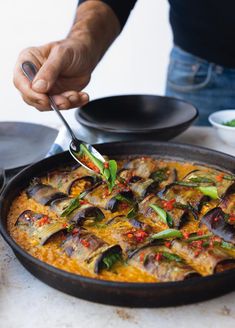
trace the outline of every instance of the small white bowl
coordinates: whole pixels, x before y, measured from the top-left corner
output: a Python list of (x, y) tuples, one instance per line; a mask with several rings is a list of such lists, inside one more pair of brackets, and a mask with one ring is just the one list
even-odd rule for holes
[(209, 116), (209, 122), (213, 125), (217, 132), (217, 133), (221, 140), (222, 140), (227, 144), (232, 146), (235, 147), (235, 127), (230, 127), (222, 124), (225, 122), (235, 119), (235, 109), (230, 109), (232, 110), (223, 110), (215, 112)]

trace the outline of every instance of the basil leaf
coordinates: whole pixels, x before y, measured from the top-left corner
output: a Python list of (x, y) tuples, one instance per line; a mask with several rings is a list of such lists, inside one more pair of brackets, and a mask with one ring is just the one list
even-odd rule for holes
[(167, 259), (171, 261), (182, 262), (183, 262), (183, 259), (178, 256), (178, 255), (167, 252), (162, 252), (161, 254)]
[(110, 178), (110, 172), (108, 168), (104, 168), (103, 173), (102, 174), (107, 181), (108, 182)]
[(159, 216), (162, 222), (166, 224), (170, 227), (174, 226), (173, 225), (173, 220), (172, 218), (168, 213), (158, 206), (154, 204), (152, 204), (148, 207), (151, 207)]
[(68, 216), (70, 214), (76, 209), (80, 207), (79, 196), (71, 200), (71, 202), (69, 204), (62, 213), (61, 216), (62, 217)]
[(102, 263), (103, 261), (104, 266), (108, 269), (110, 269), (116, 262), (121, 260), (122, 259), (121, 254), (117, 253), (113, 254), (110, 254), (103, 258)]
[(213, 199), (217, 199), (219, 198), (217, 188), (214, 186), (199, 186), (198, 189), (199, 190), (205, 195), (211, 197)]
[(174, 229), (168, 229), (166, 230), (160, 231), (160, 232), (155, 234), (150, 237), (150, 240), (162, 239), (175, 238), (181, 238), (183, 237), (182, 233), (178, 230)]
[(110, 181), (110, 185), (111, 189), (115, 186), (116, 177), (117, 173), (117, 164), (115, 160), (109, 160), (109, 164), (110, 178), (109, 177)]
[(109, 190), (110, 191), (112, 190), (115, 185), (117, 170), (117, 164), (115, 160), (111, 160), (108, 162), (109, 166), (110, 167), (106, 168), (104, 167), (104, 163), (97, 158), (92, 154), (90, 152), (85, 145), (81, 144), (80, 147), (80, 155), (84, 153), (85, 155), (89, 157), (89, 158), (95, 166), (99, 169), (100, 173), (104, 178), (107, 182)]

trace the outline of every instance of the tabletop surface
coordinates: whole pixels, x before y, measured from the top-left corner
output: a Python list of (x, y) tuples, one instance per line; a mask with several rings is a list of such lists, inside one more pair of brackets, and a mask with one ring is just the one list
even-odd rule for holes
[[(160, 327), (168, 328), (177, 326), (181, 328), (207, 327), (220, 328), (222, 327), (229, 328), (235, 327), (235, 292), (226, 295), (209, 301), (186, 306), (157, 309), (141, 309), (125, 308), (103, 305), (81, 300), (58, 291), (46, 285), (38, 280), (25, 270), (18, 261), (9, 247), (0, 236), (0, 326), (6, 328), (32, 328), (30, 327), (43, 328), (47, 327), (56, 328), (72, 328), (76, 327), (83, 328), (98, 328), (103, 327), (108, 328), (117, 327), (121, 328)], [(175, 142), (195, 144), (225, 152), (231, 155), (235, 155), (235, 149), (219, 141), (213, 129), (208, 127), (192, 127), (180, 136), (174, 139)], [(55, 126), (52, 122), (50, 125)]]

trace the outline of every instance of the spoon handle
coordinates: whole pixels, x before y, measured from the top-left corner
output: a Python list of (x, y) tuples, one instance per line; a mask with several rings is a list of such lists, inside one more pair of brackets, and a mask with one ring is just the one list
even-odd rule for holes
[[(50, 105), (51, 109), (55, 111), (59, 117), (60, 119), (66, 127), (67, 131), (68, 131), (72, 138), (73, 142), (78, 143), (78, 141), (72, 130), (56, 105), (52, 96), (48, 95), (48, 97), (50, 101)], [(29, 61), (25, 61), (24, 63), (23, 61), (21, 68), (27, 78), (32, 82), (38, 71), (36, 67), (33, 63)]]

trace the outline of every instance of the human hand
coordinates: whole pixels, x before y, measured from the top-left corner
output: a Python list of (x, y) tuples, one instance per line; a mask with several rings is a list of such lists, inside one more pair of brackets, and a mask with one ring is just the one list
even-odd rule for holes
[[(20, 54), (17, 61), (14, 72), (14, 83), (17, 89), (20, 91), (25, 102), (41, 111), (50, 110), (50, 105), (47, 93), (53, 96), (55, 102), (60, 109), (68, 109), (84, 105), (88, 102), (89, 98), (87, 94), (81, 91), (89, 82), (92, 70), (92, 66), (88, 51), (85, 44), (78, 44), (78, 40), (68, 39), (57, 42), (53, 42), (39, 47), (33, 47), (23, 50)], [(21, 66), (24, 61), (30, 61), (36, 65), (38, 72), (32, 83), (27, 78), (21, 70)]]

